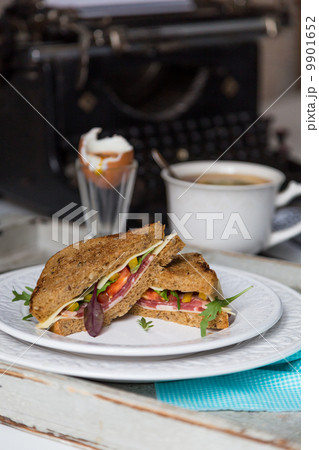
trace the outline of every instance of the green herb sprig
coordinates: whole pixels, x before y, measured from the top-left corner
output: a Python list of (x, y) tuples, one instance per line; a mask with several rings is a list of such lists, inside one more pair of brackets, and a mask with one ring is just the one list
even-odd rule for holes
[(25, 316), (22, 318), (22, 320), (27, 321), (28, 321), (33, 317), (32, 314), (29, 314)]
[(153, 324), (152, 326), (152, 321), (148, 321), (148, 323), (144, 317), (140, 318), (142, 319), (137, 320), (137, 322), (146, 332), (149, 331), (150, 328), (154, 326)]
[(25, 287), (26, 291), (27, 290), (31, 292), (29, 293), (23, 290), (21, 294), (17, 293), (17, 291), (13, 290), (12, 292), (14, 296), (14, 297), (12, 300), (13, 302), (18, 301), (24, 301), (24, 305), (27, 306), (29, 306), (31, 297), (31, 295), (34, 289), (33, 289), (29, 287)]
[[(14, 299), (13, 297), (12, 302), (19, 301), (24, 301), (24, 305), (27, 306), (29, 306), (30, 305), (31, 295), (34, 289), (29, 287), (25, 287), (25, 289), (29, 291), (31, 293), (24, 291), (20, 294), (15, 290), (12, 291), (12, 294), (14, 295)], [(25, 316), (21, 319), (27, 321), (33, 317), (32, 314), (29, 314)]]
[(168, 302), (169, 301), (168, 294), (168, 290), (156, 290), (154, 289), (155, 292), (161, 296), (164, 300)]
[(180, 298), (177, 292), (175, 291), (170, 291), (170, 294), (174, 296), (177, 300), (177, 305), (179, 311), (181, 309)]
[(252, 285), (238, 294), (232, 297), (221, 300), (216, 296), (214, 301), (212, 301), (207, 305), (206, 309), (202, 312), (200, 314), (203, 318), (200, 324), (201, 333), (201, 337), (206, 337), (206, 332), (209, 322), (215, 319), (218, 313), (220, 313), (223, 307), (227, 307), (230, 303), (242, 295), (253, 287)]

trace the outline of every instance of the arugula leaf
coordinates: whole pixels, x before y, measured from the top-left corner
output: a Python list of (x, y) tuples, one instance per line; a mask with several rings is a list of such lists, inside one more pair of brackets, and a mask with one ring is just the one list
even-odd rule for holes
[(238, 294), (232, 297), (220, 301), (216, 295), (215, 299), (209, 303), (204, 311), (200, 313), (203, 318), (200, 324), (201, 333), (201, 337), (206, 337), (206, 332), (209, 322), (216, 318), (217, 314), (221, 312), (222, 308), (227, 306), (233, 301), (242, 295), (254, 286), (250, 286)]
[(163, 291), (157, 290), (154, 291), (161, 296), (164, 300), (168, 302), (169, 300), (168, 295), (168, 291), (166, 290), (161, 290)]
[[(24, 301), (24, 305), (29, 307), (31, 296), (32, 295), (25, 291), (21, 291), (23, 292), (20, 294), (16, 292), (18, 291), (13, 290), (12, 293), (14, 296), (15, 297), (11, 300), (14, 302), (15, 301), (20, 301), (20, 300)], [(32, 293), (33, 291), (33, 289), (29, 287), (25, 287), (25, 289), (26, 289)]]
[[(98, 297), (99, 293), (104, 292), (107, 288), (110, 285), (116, 281), (116, 279), (112, 281), (110, 280), (106, 281), (104, 285), (99, 289), (97, 289), (97, 295)], [(84, 291), (82, 294), (84, 297), (89, 294), (92, 294), (93, 296), (94, 285)], [(83, 300), (88, 303), (92, 300), (86, 300), (85, 299)]]
[(221, 306), (223, 307), (227, 307), (229, 303), (230, 303), (245, 293), (252, 288), (254, 287), (252, 286), (250, 286), (238, 294), (235, 295), (235, 296), (222, 300), (218, 300), (221, 302)]
[(21, 319), (27, 321), (34, 316), (31, 315), (33, 314), (29, 314), (25, 316)]
[[(12, 300), (13, 302), (22, 300), (23, 301), (25, 306), (29, 306), (30, 304), (31, 295), (34, 289), (30, 287), (26, 286), (25, 289), (29, 291), (31, 293), (24, 291), (20, 294), (15, 290), (12, 291), (14, 297)], [(29, 314), (22, 318), (22, 320), (28, 320), (33, 317), (32, 314)]]
[(181, 309), (180, 298), (177, 292), (175, 291), (170, 291), (170, 294), (174, 296), (177, 300), (177, 305), (179, 311)]
[(141, 256), (138, 257), (138, 262), (137, 266), (133, 267), (135, 268), (131, 270), (132, 275), (133, 274), (136, 273), (139, 269), (143, 261), (147, 255), (151, 253), (154, 249), (153, 248), (151, 249)]
[(163, 291), (157, 290), (154, 291), (161, 296), (164, 300), (168, 302), (169, 300), (169, 296), (168, 292), (174, 296), (177, 300), (177, 305), (179, 311), (181, 306), (180, 301), (180, 299), (178, 293), (175, 291), (161, 290)]
[(163, 290), (160, 294), (164, 299), (164, 300), (168, 302), (169, 300), (168, 296), (168, 292), (167, 290)]
[(148, 323), (144, 317), (140, 318), (142, 319), (137, 320), (137, 322), (145, 331), (149, 331), (150, 328), (154, 326), (153, 324), (152, 326), (152, 321), (148, 321)]
[(215, 300), (209, 303), (204, 311), (199, 314), (204, 317), (201, 322), (200, 325), (201, 333), (201, 337), (205, 337), (206, 336), (206, 332), (208, 325), (209, 321), (213, 320), (216, 318), (217, 314), (221, 312), (222, 307), (220, 303), (220, 301), (216, 296)]

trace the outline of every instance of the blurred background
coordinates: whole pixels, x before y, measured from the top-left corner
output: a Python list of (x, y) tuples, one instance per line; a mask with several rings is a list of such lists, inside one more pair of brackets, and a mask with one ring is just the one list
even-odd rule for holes
[[(41, 0), (0, 1), (0, 72), (12, 86), (2, 78), (0, 82), (0, 129), (1, 151), (0, 179), (1, 211), (7, 211), (8, 205), (21, 206), (49, 216), (70, 202), (80, 203), (74, 166), (80, 136), (95, 126), (103, 127), (103, 135), (119, 134), (125, 136), (134, 147), (139, 169), (131, 207), (132, 212), (165, 212), (165, 192), (159, 171), (150, 154), (151, 148), (158, 148), (170, 163), (190, 160), (217, 159), (300, 75), (300, 1), (190, 0), (162, 1), (146, 0)], [(284, 171), (288, 180), (300, 180), (300, 91), (298, 82), (221, 158), (266, 164)], [(59, 132), (54, 131), (14, 90), (13, 85)], [(295, 202), (289, 216), (279, 220), (290, 220), (298, 211), (299, 202)]]

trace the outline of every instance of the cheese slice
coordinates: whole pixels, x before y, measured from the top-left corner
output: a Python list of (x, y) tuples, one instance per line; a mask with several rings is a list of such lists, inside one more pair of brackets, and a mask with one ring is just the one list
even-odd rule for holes
[(222, 311), (227, 313), (228, 314), (232, 315), (236, 315), (234, 311), (229, 307), (222, 307), (221, 309)]
[(111, 273), (103, 277), (98, 283), (98, 289), (102, 288), (103, 286), (111, 277), (125, 268), (131, 260), (135, 258), (143, 255), (153, 250), (155, 251), (150, 252), (154, 255), (158, 255), (164, 248), (172, 238), (176, 236), (176, 233), (172, 233), (171, 235), (166, 236), (164, 240), (147, 249), (144, 251), (131, 256), (127, 260), (124, 264), (115, 270)]
[(59, 314), (65, 307), (78, 301), (80, 301), (84, 299), (84, 295), (80, 296), (67, 302), (63, 305), (43, 322), (39, 322), (35, 327), (41, 329), (50, 327), (55, 321), (59, 320), (60, 316), (58, 319), (57, 317)]
[(220, 282), (220, 280), (218, 280), (217, 284), (217, 288), (215, 288), (215, 290), (217, 294), (218, 298), (223, 299), (225, 298), (223, 292)]
[[(114, 275), (122, 270), (128, 265), (129, 261), (136, 257), (141, 256), (148, 252), (153, 251), (150, 253), (157, 255), (168, 243), (177, 233), (173, 233), (165, 237), (165, 239), (150, 247), (142, 252), (132, 255), (127, 259), (125, 263), (109, 274), (101, 278), (98, 283), (97, 288), (99, 289)], [(44, 322), (40, 322), (35, 326), (40, 329), (48, 328), (54, 323), (61, 318), (59, 315), (62, 310), (69, 305), (75, 302), (83, 300), (86, 294), (93, 290), (93, 286), (89, 287), (82, 295), (69, 301), (64, 304), (48, 318)], [(161, 249), (158, 251), (156, 250)]]
[(152, 254), (157, 255), (162, 251), (165, 247), (177, 234), (178, 233), (174, 232), (169, 235), (165, 237), (165, 238), (160, 245), (157, 246), (154, 252), (152, 252)]
[(131, 256), (127, 259), (125, 263), (109, 274), (101, 278), (98, 284), (97, 288), (100, 289), (101, 289), (106, 282), (114, 275), (124, 269), (132, 259), (136, 258), (156, 248), (156, 246), (162, 245), (161, 244), (161, 242), (153, 246), (142, 252)]

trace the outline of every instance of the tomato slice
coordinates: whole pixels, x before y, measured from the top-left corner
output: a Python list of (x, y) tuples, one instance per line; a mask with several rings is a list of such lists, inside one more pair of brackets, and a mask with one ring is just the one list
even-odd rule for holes
[(163, 298), (156, 292), (152, 289), (148, 289), (141, 297), (147, 300), (158, 301), (163, 301)]
[(174, 300), (177, 304), (177, 299), (173, 294), (169, 294), (168, 297), (168, 298), (170, 302), (174, 302)]
[(107, 293), (109, 297), (113, 297), (116, 293), (120, 291), (120, 290), (126, 283), (131, 274), (130, 270), (126, 267), (120, 272), (120, 274), (119, 278), (106, 289), (106, 293)]
[(103, 306), (107, 306), (110, 301), (110, 297), (109, 296), (106, 292), (105, 290), (104, 292), (103, 292), (99, 294), (97, 299), (99, 303)]

